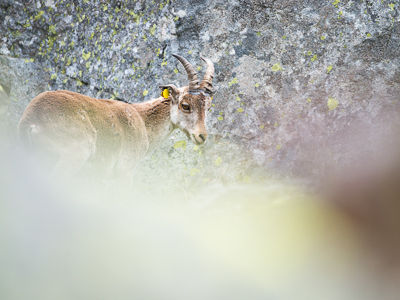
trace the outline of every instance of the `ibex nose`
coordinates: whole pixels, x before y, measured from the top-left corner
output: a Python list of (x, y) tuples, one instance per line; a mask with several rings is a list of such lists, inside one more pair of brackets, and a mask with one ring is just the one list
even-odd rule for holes
[(207, 138), (207, 134), (205, 132), (204, 136), (203, 134), (199, 134), (199, 137), (203, 140), (201, 141), (205, 142)]
[(207, 138), (207, 133), (203, 133), (199, 134), (193, 134), (193, 137), (194, 139), (199, 145), (204, 144)]

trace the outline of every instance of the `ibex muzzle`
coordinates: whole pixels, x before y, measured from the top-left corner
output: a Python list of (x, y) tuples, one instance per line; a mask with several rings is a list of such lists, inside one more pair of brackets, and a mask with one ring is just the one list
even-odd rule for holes
[(163, 92), (163, 96), (146, 102), (133, 104), (112, 100), (91, 98), (77, 93), (66, 91), (48, 91), (37, 96), (27, 107), (20, 121), (18, 129), (20, 137), (26, 145), (41, 157), (53, 157), (52, 174), (56, 177), (71, 177), (82, 169), (95, 168), (93, 173), (100, 174), (111, 174), (126, 182), (132, 182), (134, 168), (141, 159), (148, 153), (153, 151), (174, 129), (179, 128), (197, 145), (204, 144), (207, 138), (206, 124), (206, 113), (211, 105), (213, 91), (212, 82), (214, 74), (214, 66), (210, 60), (202, 58), (207, 64), (207, 71), (200, 85), (195, 70), (185, 58), (177, 55), (173, 55), (182, 63), (187, 73), (189, 81), (189, 86), (178, 88), (174, 85), (163, 85), (159, 87)]

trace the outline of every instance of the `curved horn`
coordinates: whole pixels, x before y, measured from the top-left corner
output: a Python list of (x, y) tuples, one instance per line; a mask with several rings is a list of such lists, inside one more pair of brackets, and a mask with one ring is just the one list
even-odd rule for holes
[(195, 70), (191, 64), (184, 58), (181, 56), (175, 54), (171, 54), (180, 61), (184, 67), (187, 73), (189, 81), (189, 93), (194, 94), (194, 95), (199, 94), (199, 88), (200, 88), (198, 84), (199, 82), (197, 78), (197, 74)]
[(204, 92), (208, 94), (212, 94), (214, 91), (212, 81), (213, 80), (215, 71), (214, 66), (211, 60), (206, 58), (201, 57), (201, 59), (207, 63), (207, 68), (206, 73), (203, 78), (202, 83), (201, 81), (200, 88), (205, 91)]

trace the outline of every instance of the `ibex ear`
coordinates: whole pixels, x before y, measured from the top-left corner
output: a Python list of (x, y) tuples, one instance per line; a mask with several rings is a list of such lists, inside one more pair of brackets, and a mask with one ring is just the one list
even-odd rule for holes
[[(177, 103), (179, 100), (179, 93), (178, 89), (175, 85), (171, 84), (169, 85), (160, 85), (159, 88), (161, 91), (161, 95), (165, 98), (171, 98), (173, 102), (173, 103)], [(168, 90), (168, 93), (165, 92), (165, 90)]]

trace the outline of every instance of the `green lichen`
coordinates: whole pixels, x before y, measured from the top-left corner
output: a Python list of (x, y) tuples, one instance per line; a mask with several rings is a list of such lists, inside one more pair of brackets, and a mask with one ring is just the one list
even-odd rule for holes
[(329, 108), (329, 111), (336, 109), (338, 106), (338, 101), (330, 96), (329, 97), (327, 104)]
[(218, 157), (214, 162), (214, 163), (216, 166), (220, 166), (222, 162), (222, 158), (220, 157)]
[(154, 24), (149, 30), (150, 35), (153, 36), (155, 32), (156, 28), (156, 24)]
[(327, 74), (329, 74), (333, 68), (333, 66), (331, 65), (327, 67)]
[(44, 12), (45, 11), (39, 11), (36, 16), (35, 16), (33, 20), (36, 21), (38, 20), (43, 16)]
[(243, 177), (243, 182), (246, 183), (250, 183), (251, 181), (250, 177), (246, 175)]
[(190, 171), (189, 175), (192, 176), (194, 176), (198, 174), (198, 173), (202, 173), (201, 172), (200, 170), (196, 168), (192, 168)]
[(280, 67), (280, 63), (277, 63), (273, 65), (271, 69), (272, 71), (276, 72), (283, 69)]
[(183, 140), (176, 142), (173, 146), (173, 148), (177, 149), (178, 148), (183, 148), (181, 149), (186, 150), (186, 141), (184, 140)]
[(234, 84), (238, 84), (238, 80), (236, 76), (234, 79), (233, 77), (233, 80), (228, 83), (229, 87), (230, 87)]
[(85, 49), (83, 49), (82, 52), (82, 58), (83, 56), (84, 60), (88, 60), (90, 58), (91, 54), (91, 52), (85, 53)]
[(54, 25), (50, 25), (49, 28), (49, 32), (53, 34), (54, 35), (57, 33)]

